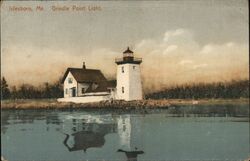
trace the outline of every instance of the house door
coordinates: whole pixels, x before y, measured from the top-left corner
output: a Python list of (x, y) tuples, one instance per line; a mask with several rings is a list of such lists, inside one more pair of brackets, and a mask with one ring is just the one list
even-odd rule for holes
[(72, 97), (75, 97), (76, 95), (76, 88), (74, 86), (71, 91), (72, 91)]

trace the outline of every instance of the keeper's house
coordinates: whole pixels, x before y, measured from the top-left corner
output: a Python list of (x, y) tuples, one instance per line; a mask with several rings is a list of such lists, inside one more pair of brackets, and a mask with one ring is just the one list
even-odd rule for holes
[(58, 101), (67, 102), (78, 102), (76, 103), (85, 102), (96, 102), (104, 100), (108, 100), (113, 99), (116, 85), (116, 80), (108, 81), (100, 70), (92, 69), (87, 69), (85, 65), (85, 63), (84, 62), (82, 68), (68, 68), (65, 73), (63, 77), (62, 81), (64, 88), (64, 98), (59, 98)]

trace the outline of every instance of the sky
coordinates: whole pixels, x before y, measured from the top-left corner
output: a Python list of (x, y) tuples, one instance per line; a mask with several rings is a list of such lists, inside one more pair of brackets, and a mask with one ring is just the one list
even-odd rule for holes
[[(10, 86), (25, 84), (41, 85), (45, 82), (53, 82), (61, 78), (67, 67), (81, 67), (85, 61), (87, 68), (100, 69), (108, 79), (116, 78), (116, 66), (114, 59), (118, 57), (122, 57), (122, 53), (128, 46), (134, 51), (135, 57), (141, 57), (143, 61), (141, 66), (143, 85), (144, 89), (153, 89), (157, 90), (163, 87), (179, 84), (206, 82), (229, 81), (233, 79), (244, 79), (249, 78), (249, 35), (248, 0), (167, 0), (165, 1), (42, 1), (4, 1), (1, 5), (1, 75), (5, 77)], [(30, 7), (33, 11), (12, 11), (16, 7)], [(63, 8), (68, 7), (70, 11), (54, 11), (53, 8)], [(73, 11), (72, 6), (86, 8), (81, 11)], [(43, 7), (43, 11), (36, 10), (37, 5)], [(94, 8), (98, 10), (89, 10)]]

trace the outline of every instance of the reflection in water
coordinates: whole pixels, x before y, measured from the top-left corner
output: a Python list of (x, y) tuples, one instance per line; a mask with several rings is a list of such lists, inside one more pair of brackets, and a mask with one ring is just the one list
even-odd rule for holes
[[(2, 133), (6, 132), (8, 125), (13, 124), (33, 124), (35, 120), (45, 120), (46, 124), (46, 131), (48, 131), (52, 128), (59, 132), (65, 134), (65, 139), (62, 141), (63, 143), (69, 151), (77, 151), (81, 150), (85, 151), (89, 148), (94, 147), (102, 147), (105, 142), (105, 135), (112, 133), (117, 133), (119, 137), (119, 142), (120, 148), (127, 151), (131, 151), (136, 148), (142, 149), (141, 129), (142, 129), (142, 117), (133, 117), (132, 115), (124, 114), (126, 115), (98, 114), (92, 114), (86, 113), (82, 114), (72, 113), (67, 113), (59, 116), (57, 111), (35, 110), (36, 111), (28, 110), (19, 110), (17, 111), (5, 111), (3, 116), (2, 114), (1, 129)], [(31, 130), (26, 127), (22, 127), (20, 130), (22, 131)], [(50, 125), (58, 125), (54, 127)]]
[(39, 161), (46, 160), (112, 160), (122, 160), (133, 161), (142, 160), (150, 158), (154, 160), (183, 160), (184, 156), (192, 160), (196, 158), (203, 160), (210, 157), (224, 160), (228, 157), (238, 161), (248, 156), (249, 145), (243, 144), (249, 139), (248, 124), (249, 117), (240, 117), (236, 118), (224, 117), (205, 117), (198, 118), (193, 117), (181, 118), (166, 117), (169, 110), (162, 112), (150, 113), (146, 115), (142, 115), (134, 113), (122, 113), (95, 111), (76, 111), (40, 110), (7, 110), (2, 112), (1, 128), (2, 142), (2, 155), (8, 160), (35, 160)]
[(120, 140), (121, 149), (128, 150), (126, 151), (131, 151), (135, 148), (142, 149), (143, 145), (142, 144), (142, 121), (142, 117), (136, 117), (129, 115), (122, 115), (117, 118), (118, 129), (118, 133)]
[(144, 153), (141, 151), (134, 151), (131, 149), (142, 149), (142, 137), (141, 139), (142, 134), (141, 130), (142, 126), (142, 118), (138, 117), (133, 117), (130, 115), (121, 115), (117, 117), (113, 117), (110, 115), (90, 115), (72, 116), (72, 115), (65, 118), (60, 118), (64, 120), (65, 125), (63, 128), (63, 132), (66, 136), (63, 143), (69, 151), (77, 151), (82, 150), (86, 152), (88, 148), (95, 147), (102, 147), (105, 142), (104, 136), (110, 133), (117, 133), (119, 137), (120, 148), (119, 152), (125, 152), (128, 158), (137, 158), (137, 155)]
[[(5, 110), (1, 115), (1, 132), (5, 133), (9, 125), (14, 124), (24, 124), (33, 123), (35, 119), (36, 120), (44, 119), (45, 115), (38, 111), (34, 114), (33, 113), (31, 114), (28, 113), (29, 111), (27, 113), (22, 110), (15, 111), (11, 110)], [(25, 131), (27, 129), (21, 129)]]
[(1, 115), (1, 131), (4, 135), (5, 134), (8, 128), (7, 127), (10, 123), (9, 124), (10, 114), (11, 113), (7, 112), (3, 115)]
[(105, 141), (104, 136), (109, 133), (113, 133), (115, 128), (114, 129), (115, 124), (105, 124), (89, 123), (75, 124), (76, 120), (74, 119), (71, 121), (77, 126), (81, 126), (83, 130), (79, 131), (76, 130), (81, 128), (77, 127), (79, 128), (74, 127), (73, 126), (72, 131), (77, 131), (70, 135), (65, 133), (66, 137), (63, 142), (63, 143), (71, 153), (71, 151), (76, 151), (83, 150), (85, 153), (87, 149), (93, 147), (101, 147), (104, 145)]
[(74, 144), (71, 148), (67, 143), (70, 137), (70, 136), (69, 134), (65, 134), (66, 136), (66, 137), (63, 143), (67, 147), (69, 151), (73, 151), (84, 150), (82, 151), (86, 152), (87, 148), (96, 147), (102, 147), (104, 145), (105, 139), (104, 141), (104, 136), (100, 134), (91, 132), (92, 131), (82, 131), (80, 132), (74, 133), (71, 135), (73, 138), (74, 136)]
[(145, 153), (142, 151), (136, 151), (138, 150), (134, 151), (127, 151), (120, 149), (118, 149), (117, 152), (124, 152), (126, 154), (127, 160), (128, 161), (137, 161), (137, 155)]

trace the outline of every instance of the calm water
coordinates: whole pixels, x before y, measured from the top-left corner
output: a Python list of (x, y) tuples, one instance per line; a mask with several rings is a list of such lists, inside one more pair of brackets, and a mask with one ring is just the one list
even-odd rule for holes
[(188, 160), (210, 160), (214, 159), (221, 160), (239, 160), (246, 159), (249, 155), (249, 124), (246, 118), (218, 117), (169, 117), (163, 110), (159, 112), (151, 112), (146, 114), (134, 113), (127, 114), (125, 113), (82, 110), (72, 111), (58, 111), (52, 110), (46, 111), (42, 110), (34, 111), (24, 111), (2, 111), (2, 125), (1, 130), (2, 156), (10, 161), (19, 160), (25, 161), (32, 160), (38, 161), (43, 160), (57, 161), (104, 160)]

